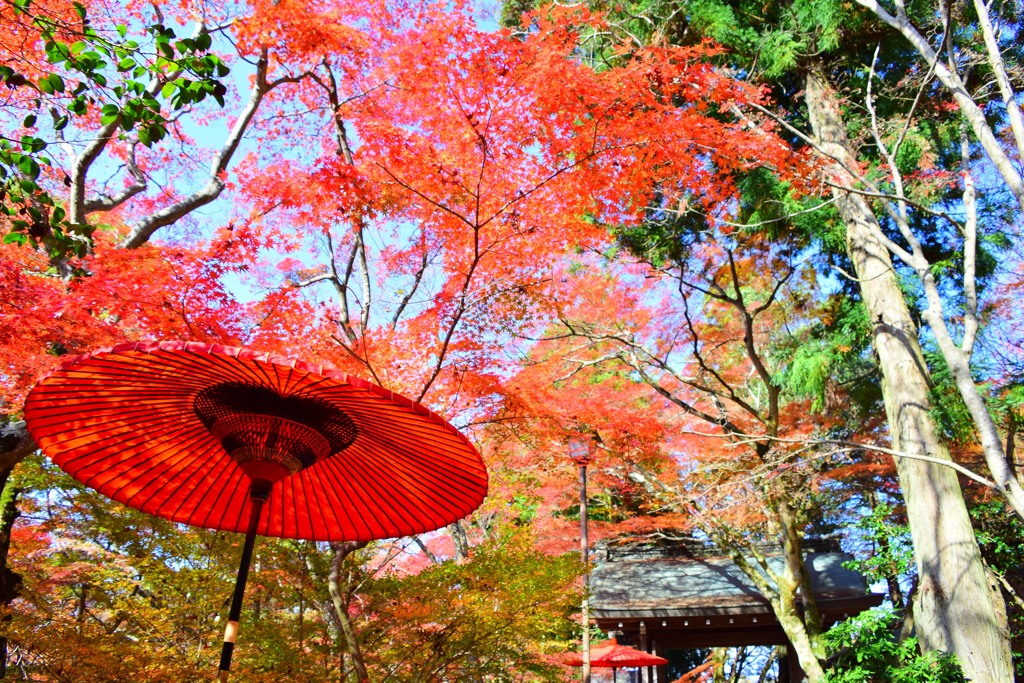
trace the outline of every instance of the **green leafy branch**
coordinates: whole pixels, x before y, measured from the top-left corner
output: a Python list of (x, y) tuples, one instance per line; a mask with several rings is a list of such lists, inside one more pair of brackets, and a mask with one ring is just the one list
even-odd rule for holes
[[(29, 19), (41, 38), (47, 62), (55, 68), (34, 80), (6, 64), (0, 64), (0, 81), (11, 90), (27, 88), (37, 92), (22, 125), (27, 130), (37, 127), (37, 112), (47, 106), (52, 118), (52, 129), (58, 141), (64, 142), (64, 128), (99, 108), (99, 145), (92, 153), (94, 157), (120, 130), (122, 137), (150, 148), (166, 136), (169, 123), (167, 110), (178, 111), (211, 97), (222, 107), (227, 89), (222, 80), (230, 70), (218, 56), (209, 52), (213, 38), (202, 26), (193, 37), (178, 37), (173, 29), (158, 23), (144, 29), (150, 38), (148, 49), (129, 37), (126, 25), (116, 25), (116, 38), (103, 35), (92, 26), (84, 4), (74, 3), (80, 26), (31, 13), (31, 0), (12, 0), (14, 12)], [(61, 204), (41, 182), (44, 168), (53, 169), (54, 163), (47, 153), (50, 143), (29, 131), (18, 139), (0, 138), (0, 211), (9, 218), (9, 231), (3, 241), (45, 249), (51, 262), (60, 263), (73, 256), (84, 257), (92, 247), (92, 229), (73, 208)], [(64, 184), (71, 189), (78, 182), (84, 190), (85, 177), (64, 176)]]
[(825, 676), (825, 683), (962, 683), (966, 681), (953, 655), (936, 652), (921, 654), (915, 637), (900, 639), (895, 631), (897, 618), (892, 611), (882, 608), (875, 608), (838, 623), (824, 635), (831, 650), (837, 653), (832, 658), (833, 665)]

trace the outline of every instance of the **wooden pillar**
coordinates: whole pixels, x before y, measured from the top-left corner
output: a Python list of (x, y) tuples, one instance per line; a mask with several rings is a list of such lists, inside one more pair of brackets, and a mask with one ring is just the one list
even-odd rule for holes
[[(654, 683), (669, 683), (667, 665), (660, 665), (654, 668), (656, 673)], [(657, 640), (652, 640), (653, 649), (653, 653), (658, 656), (664, 657), (663, 649), (661, 645)]]
[[(647, 630), (645, 622), (641, 621), (639, 625), (639, 649), (644, 652), (650, 653)], [(654, 683), (652, 675), (653, 671), (653, 667), (649, 667), (639, 669), (638, 674), (639, 683)]]

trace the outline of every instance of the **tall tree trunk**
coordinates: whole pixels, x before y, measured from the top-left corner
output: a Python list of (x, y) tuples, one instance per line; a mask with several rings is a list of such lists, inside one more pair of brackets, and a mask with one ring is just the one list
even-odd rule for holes
[[(914, 611), (918, 635), (924, 651), (954, 652), (970, 681), (1003, 683), (1013, 680), (1008, 634), (1005, 628), (1005, 602), (989, 585), (959, 483), (952, 468), (902, 456), (895, 463), (905, 500), (920, 581)], [(917, 331), (897, 281), (889, 252), (879, 238), (881, 230), (872, 209), (861, 195), (835, 190), (836, 207), (846, 226), (848, 254), (854, 265), (862, 297), (873, 325), (873, 343), (882, 373), (882, 390), (894, 449), (905, 453), (952, 461), (930, 418), (929, 375), (918, 343)], [(852, 168), (855, 163), (836, 95), (822, 72), (812, 70), (806, 76), (806, 99), (812, 130), (823, 150)], [(837, 184), (852, 186), (851, 175), (837, 164), (833, 170)]]
[(352, 665), (357, 675), (358, 683), (368, 683), (369, 678), (353, 623), (348, 611), (350, 598), (350, 588), (348, 580), (343, 580), (345, 558), (354, 551), (366, 546), (366, 542), (331, 543), (333, 554), (328, 580), (328, 587), (338, 624), (341, 630)]
[[(19, 514), (17, 507), (17, 499), (21, 491), (9, 478), (13, 467), (5, 467), (0, 470), (0, 541), (0, 604), (7, 606), (20, 594), (22, 579), (19, 574), (10, 570), (7, 564), (7, 559), (13, 525)], [(5, 678), (8, 652), (7, 626), (11, 619), (11, 615), (8, 611), (0, 620), (0, 679)]]
[[(21, 576), (10, 570), (7, 562), (12, 528), (18, 515), (17, 500), (20, 491), (9, 479), (15, 465), (37, 448), (27, 432), (25, 421), (6, 422), (0, 429), (0, 496), (0, 605), (6, 607), (19, 595), (21, 587)], [(0, 635), (0, 679), (5, 678), (8, 650), (8, 638), (4, 635)], [(6, 633), (6, 624), (11, 618), (9, 613), (0, 620), (0, 633)]]

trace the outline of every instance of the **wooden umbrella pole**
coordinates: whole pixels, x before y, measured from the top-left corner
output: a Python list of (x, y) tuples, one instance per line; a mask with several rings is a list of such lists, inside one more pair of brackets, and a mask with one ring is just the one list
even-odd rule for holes
[(218, 680), (223, 683), (228, 680), (232, 656), (237, 635), (245, 588), (250, 567), (255, 540), (263, 506), (269, 496), (269, 486), (254, 482), (250, 489), (251, 508), (249, 522), (229, 612), (221, 655)]

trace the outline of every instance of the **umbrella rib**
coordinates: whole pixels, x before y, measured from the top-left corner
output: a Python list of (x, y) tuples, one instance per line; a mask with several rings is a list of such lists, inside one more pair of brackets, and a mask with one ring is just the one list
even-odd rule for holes
[[(177, 501), (176, 505), (168, 514), (173, 518), (177, 519), (181, 517), (180, 513), (186, 502), (203, 483), (203, 479), (194, 475), (194, 468), (185, 463), (182, 467), (178, 467), (172, 476), (162, 483), (156, 491), (151, 492), (146, 495), (146, 502), (141, 504), (139, 508), (146, 509), (151, 500), (158, 497), (158, 491), (161, 495), (163, 505), (170, 501)], [(197, 438), (192, 441), (200, 446), (196, 450), (198, 454), (208, 454), (212, 451), (216, 456), (217, 444), (209, 442), (203, 444), (203, 439)], [(182, 497), (180, 493), (191, 481), (192, 485)], [(125, 503), (134, 506), (134, 495)], [(146, 487), (142, 487), (136, 495), (142, 494)], [(178, 461), (189, 456), (180, 455)], [(171, 488), (172, 482), (176, 483)]]
[[(337, 540), (368, 540), (372, 538), (372, 532), (369, 526), (362, 517), (356, 518), (349, 514), (350, 508), (355, 509), (346, 484), (341, 477), (341, 473), (328, 465), (324, 469), (324, 476), (333, 480), (334, 485), (331, 489), (337, 493), (343, 516), (349, 521), (349, 527), (354, 533), (354, 538), (343, 538)], [(332, 497), (328, 496), (328, 501), (337, 518), (339, 516)], [(365, 534), (359, 529), (360, 525), (366, 530)], [(349, 505), (344, 505), (347, 499)], [(360, 524), (355, 523), (358, 518)], [(343, 496), (345, 500), (341, 500)]]
[[(207, 499), (212, 495), (215, 500), (209, 504), (209, 509), (204, 519), (203, 527), (211, 526), (204, 521), (217, 509), (217, 501), (216, 488), (211, 486), (204, 486), (204, 480), (222, 481), (226, 479), (234, 479), (240, 483), (243, 478), (233, 460), (226, 456), (220, 446), (214, 441), (206, 443), (206, 448), (197, 452), (193, 458), (193, 462), (201, 461), (202, 456), (213, 454), (214, 458), (207, 458), (206, 462), (213, 461), (207, 477), (196, 476), (194, 470), (199, 469), (198, 465), (193, 468), (194, 475), (183, 478), (173, 492), (169, 493), (167, 499), (179, 498), (173, 514), (180, 519), (184, 517), (181, 512), (196, 493), (200, 493), (198, 500), (190, 505), (192, 511), (187, 515), (187, 519), (194, 519), (198, 513), (205, 506)], [(193, 484), (184, 495), (178, 495), (191, 480)], [(240, 531), (243, 527), (236, 527), (232, 530)], [(181, 474), (188, 474), (185, 470)]]
[[(313, 513), (317, 514), (316, 523), (311, 522), (310, 531), (310, 536), (315, 537), (322, 534), (316, 533), (319, 528), (325, 532), (333, 526), (339, 526), (341, 522), (337, 517), (332, 505), (321, 499), (320, 487), (313, 485), (308, 476), (304, 476), (302, 472), (297, 478), (297, 484), (302, 490), (308, 510), (311, 498), (313, 502), (313, 508), (310, 512), (310, 519), (313, 519)], [(333, 517), (333, 525), (326, 522), (325, 518), (328, 510)]]
[(299, 373), (293, 366), (289, 366), (285, 375), (285, 379), (282, 388), (282, 394), (287, 396), (298, 395), (298, 391), (307, 383), (314, 384), (307, 379), (311, 376), (304, 372), (300, 378)]
[[(244, 528), (241, 521), (246, 518), (249, 486), (243, 481), (246, 477), (236, 477), (234, 483), (234, 487), (227, 499), (227, 501), (224, 505), (211, 507), (206, 517), (206, 523), (202, 526), (207, 526), (213, 528), (218, 528), (233, 531), (239, 531)], [(237, 499), (240, 485), (243, 489), (244, 502), (238, 509), (236, 518), (232, 524), (225, 524), (224, 521), (230, 511), (232, 503)], [(220, 515), (219, 520), (217, 524), (210, 524), (209, 520), (219, 509)]]
[[(74, 466), (78, 461), (95, 455), (102, 452), (104, 445), (109, 442), (110, 446), (123, 450), (126, 446), (126, 436), (132, 440), (127, 442), (127, 447), (132, 447), (144, 444), (144, 441), (118, 430), (106, 433), (100, 438), (90, 441), (85, 441), (79, 445), (69, 445), (69, 441), (57, 442), (66, 448), (68, 454), (75, 454), (68, 457), (60, 458), (56, 460), (62, 467), (79, 471), (87, 466), (78, 467)], [(80, 438), (74, 441), (84, 441)]]
[[(86, 433), (90, 435), (102, 434), (101, 437), (86, 442), (83, 437), (68, 439), (58, 442), (70, 452), (74, 452), (86, 445), (94, 446), (101, 445), (111, 442), (111, 447), (122, 449), (127, 445), (132, 447), (142, 445), (146, 443), (145, 437), (138, 434), (135, 430), (126, 428), (133, 426), (130, 422), (114, 428), (107, 428), (101, 432), (103, 425), (98, 425), (99, 428)], [(82, 454), (60, 459), (62, 465), (70, 466), (83, 457), (87, 457), (96, 451), (93, 449)], [(68, 446), (77, 441), (84, 441), (82, 446)], [(174, 420), (165, 420), (172, 425)], [(148, 424), (140, 421), (140, 425)], [(163, 420), (156, 424), (163, 424)], [(56, 436), (53, 441), (58, 441)]]
[[(290, 480), (293, 492), (293, 496), (299, 495), (305, 510), (305, 515), (296, 514), (296, 527), (299, 532), (298, 536), (309, 536), (314, 535), (314, 527), (322, 522), (322, 514), (319, 510), (319, 508), (311, 507), (310, 502), (311, 495), (316, 488), (311, 486), (308, 492), (304, 481), (298, 477), (292, 477)], [(308, 534), (303, 534), (301, 528), (303, 519), (308, 525)]]
[[(132, 464), (120, 473), (108, 471), (102, 471), (90, 476), (86, 484), (98, 488), (116, 480), (121, 477), (126, 477), (141, 464), (147, 465), (144, 469), (125, 480), (124, 485), (130, 484), (140, 477), (146, 476), (160, 469), (162, 465), (165, 471), (167, 461), (180, 462), (180, 451), (171, 450), (177, 445), (168, 439), (164, 439), (159, 442), (149, 445), (146, 441), (139, 445), (147, 444), (147, 447), (136, 451), (129, 457), (117, 462), (121, 465)], [(198, 432), (189, 437), (190, 443), (201, 442), (203, 435)], [(123, 502), (131, 507), (133, 495)], [(82, 472), (89, 467), (84, 467), (77, 471)], [(102, 478), (105, 473), (110, 476)], [(140, 459), (139, 463), (133, 462)]]
[[(408, 479), (403, 486), (399, 480), (400, 478), (393, 467), (388, 472), (389, 476), (384, 486), (378, 486), (378, 490), (382, 493), (383, 501), (378, 502), (378, 508), (380, 512), (387, 516), (385, 507), (405, 523), (406, 532), (401, 535), (420, 532), (418, 528), (412, 529), (408, 526), (408, 520), (415, 517), (409, 505), (412, 503)], [(364, 455), (364, 460), (369, 460), (382, 464), (386, 464), (386, 459), (373, 452), (367, 445), (360, 445)], [(364, 470), (360, 468), (360, 474)], [(404, 475), (401, 479), (405, 480)]]
[[(414, 497), (419, 499), (426, 505), (434, 501), (427, 499), (423, 499), (421, 495), (421, 488), (417, 484), (416, 480), (412, 477), (403, 469), (394, 468), (390, 471), (392, 482), (403, 484), (397, 490), (404, 492), (407, 499)], [(367, 447), (362, 447), (366, 454), (367, 458), (375, 461), (380, 462), (381, 458), (374, 453)], [(442, 499), (451, 512), (461, 511), (461, 505), (449, 506), (447, 505), (450, 501), (445, 497)], [(449, 487), (445, 486), (436, 488), (439, 495), (445, 495), (441, 492)], [(396, 490), (395, 486), (390, 490)]]
[[(47, 413), (46, 418), (36, 418), (35, 425), (37, 429), (49, 430), (50, 428), (65, 429), (68, 422), (95, 425), (100, 428), (109, 429), (110, 420), (100, 419), (110, 415), (136, 415), (140, 413), (146, 414), (156, 412), (155, 420), (164, 421), (172, 421), (176, 419), (181, 419), (181, 415), (191, 414), (191, 411), (180, 410), (172, 412), (167, 410), (155, 410), (164, 405), (178, 405), (179, 401), (151, 406), (146, 404), (139, 406), (127, 408), (114, 405), (91, 408), (89, 417), (81, 418), (82, 409), (88, 407), (84, 404), (78, 403), (68, 405), (66, 409)], [(116, 420), (117, 423), (125, 420)]]
[[(465, 467), (460, 467), (454, 464), (450, 464), (447, 459), (442, 457), (437, 459), (438, 469), (447, 477), (461, 480), (468, 484), (472, 484), (478, 482), (479, 480), (468, 475)], [(398, 444), (379, 430), (368, 430), (378, 440), (389, 449), (395, 452), (399, 452), (407, 455), (407, 459), (411, 459), (417, 455), (417, 453), (409, 453), (406, 447)], [(433, 447), (439, 449), (443, 448), (448, 452), (448, 447), (440, 446), (435, 443)], [(360, 422), (356, 421), (357, 428), (360, 428)]]
[(265, 365), (257, 362), (250, 370), (255, 377), (262, 378), (262, 385), (272, 389), (280, 395), (284, 395), (281, 389), (279, 377), (273, 375), (273, 378)]
[[(296, 477), (288, 477), (280, 483), (277, 488), (281, 489), (280, 501), (281, 505), (281, 520), (282, 532), (288, 537), (293, 537), (297, 538), (302, 536), (301, 518), (310, 519), (308, 506), (303, 502), (307, 515), (296, 514), (299, 512), (295, 509), (300, 497), (296, 493)], [(286, 497), (290, 499), (292, 504), (291, 508), (297, 512), (289, 517), (294, 527), (290, 532), (286, 526), (286, 507), (284, 503)], [(286, 487), (288, 490), (287, 495), (284, 490)]]
[[(298, 537), (298, 524), (297, 517), (299, 516), (294, 514), (290, 516), (294, 525), (294, 529), (290, 533), (287, 525), (288, 519), (286, 516), (286, 510), (285, 503), (286, 499), (290, 499), (294, 510), (294, 488), (292, 484), (293, 477), (289, 477), (279, 483), (273, 489), (274, 493), (278, 493), (276, 502), (280, 509), (278, 518), (282, 536), (287, 537)], [(286, 494), (286, 487), (292, 490)]]
[(381, 510), (378, 504), (369, 497), (363, 497), (363, 493), (378, 488), (363, 477), (360, 469), (346, 467), (347, 461), (343, 462), (339, 459), (332, 458), (341, 475), (343, 480), (357, 482), (361, 485), (352, 485), (347, 487), (353, 498), (357, 500), (358, 504), (353, 506), (355, 510), (361, 508), (370, 513), (370, 521), (365, 520), (361, 514), (360, 519), (365, 523), (371, 537), (390, 537), (385, 527), (380, 521), (378, 514)]
[[(91, 377), (97, 375), (114, 379), (125, 377), (158, 384), (183, 385), (202, 385), (220, 378), (192, 362), (164, 355), (153, 355), (146, 358), (147, 363), (136, 363), (128, 356), (115, 356), (108, 359), (98, 359), (96, 364), (101, 372), (79, 367), (78, 371), (85, 377)], [(131, 372), (123, 369), (124, 361), (130, 361)], [(156, 365), (161, 372), (155, 375), (152, 365)]]

